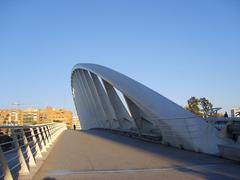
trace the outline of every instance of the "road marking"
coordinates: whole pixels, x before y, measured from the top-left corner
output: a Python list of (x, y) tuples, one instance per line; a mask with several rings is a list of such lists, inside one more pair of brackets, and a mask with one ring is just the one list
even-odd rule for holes
[(218, 167), (224, 165), (228, 165), (226, 164), (218, 164), (214, 163), (216, 164), (208, 164), (189, 166), (181, 166), (171, 167), (153, 168), (141, 168), (123, 169), (83, 169), (79, 170), (61, 169), (48, 171), (49, 174), (58, 175), (62, 175), (79, 174), (101, 174), (120, 173), (135, 173), (148, 172), (155, 173), (164, 171), (179, 170), (190, 170), (209, 167), (213, 167), (211, 168)]

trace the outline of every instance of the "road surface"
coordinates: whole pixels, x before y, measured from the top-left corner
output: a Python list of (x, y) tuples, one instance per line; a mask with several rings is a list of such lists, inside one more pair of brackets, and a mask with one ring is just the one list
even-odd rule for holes
[(143, 141), (101, 130), (78, 131), (66, 130), (60, 137), (41, 168), (34, 177), (34, 179), (81, 179), (86, 180), (98, 179), (121, 180), (126, 179), (135, 180), (168, 179), (236, 179), (240, 178), (240, 164), (232, 161), (219, 158), (198, 153), (190, 152), (158, 144)]

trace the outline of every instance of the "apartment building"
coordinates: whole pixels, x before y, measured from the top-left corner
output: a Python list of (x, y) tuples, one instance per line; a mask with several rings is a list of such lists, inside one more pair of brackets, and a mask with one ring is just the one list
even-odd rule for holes
[(38, 124), (39, 118), (39, 109), (31, 108), (23, 110), (23, 123), (26, 124)]
[(23, 114), (22, 110), (16, 109), (0, 109), (0, 124), (9, 124), (22, 125), (23, 123)]
[(61, 122), (66, 123), (69, 128), (73, 127), (72, 126), (72, 112), (65, 109), (61, 109), (49, 107), (42, 109), (40, 109), (39, 115), (39, 119), (38, 123), (46, 123), (57, 122)]
[(34, 108), (30, 108), (22, 110), (18, 109), (0, 109), (0, 124), (14, 124), (18, 125), (27, 124), (42, 124), (46, 123), (59, 122), (66, 123), (69, 128), (72, 128), (72, 112), (65, 109), (60, 108), (56, 108), (48, 107), (46, 108), (40, 109)]

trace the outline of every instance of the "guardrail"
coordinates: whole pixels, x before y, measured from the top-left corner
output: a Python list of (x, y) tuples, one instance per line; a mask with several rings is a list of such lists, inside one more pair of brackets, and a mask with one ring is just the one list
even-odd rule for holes
[(30, 174), (30, 169), (36, 166), (36, 159), (43, 159), (43, 153), (47, 152), (47, 150), (56, 140), (63, 131), (67, 129), (66, 124), (60, 123), (52, 123), (50, 124), (46, 124), (27, 126), (0, 126), (0, 179), (4, 179), (9, 180), (16, 179), (20, 175), (26, 175)]

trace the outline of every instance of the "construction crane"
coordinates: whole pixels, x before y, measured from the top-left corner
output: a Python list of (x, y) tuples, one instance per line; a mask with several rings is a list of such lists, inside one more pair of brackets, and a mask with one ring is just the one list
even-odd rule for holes
[(21, 106), (29, 106), (31, 104), (27, 104), (19, 102), (14, 102), (10, 105), (12, 105), (12, 107), (16, 107), (16, 109), (20, 109)]
[(10, 105), (18, 107), (17, 108), (17, 109), (22, 105), (24, 105), (22, 103), (18, 102), (14, 102)]

